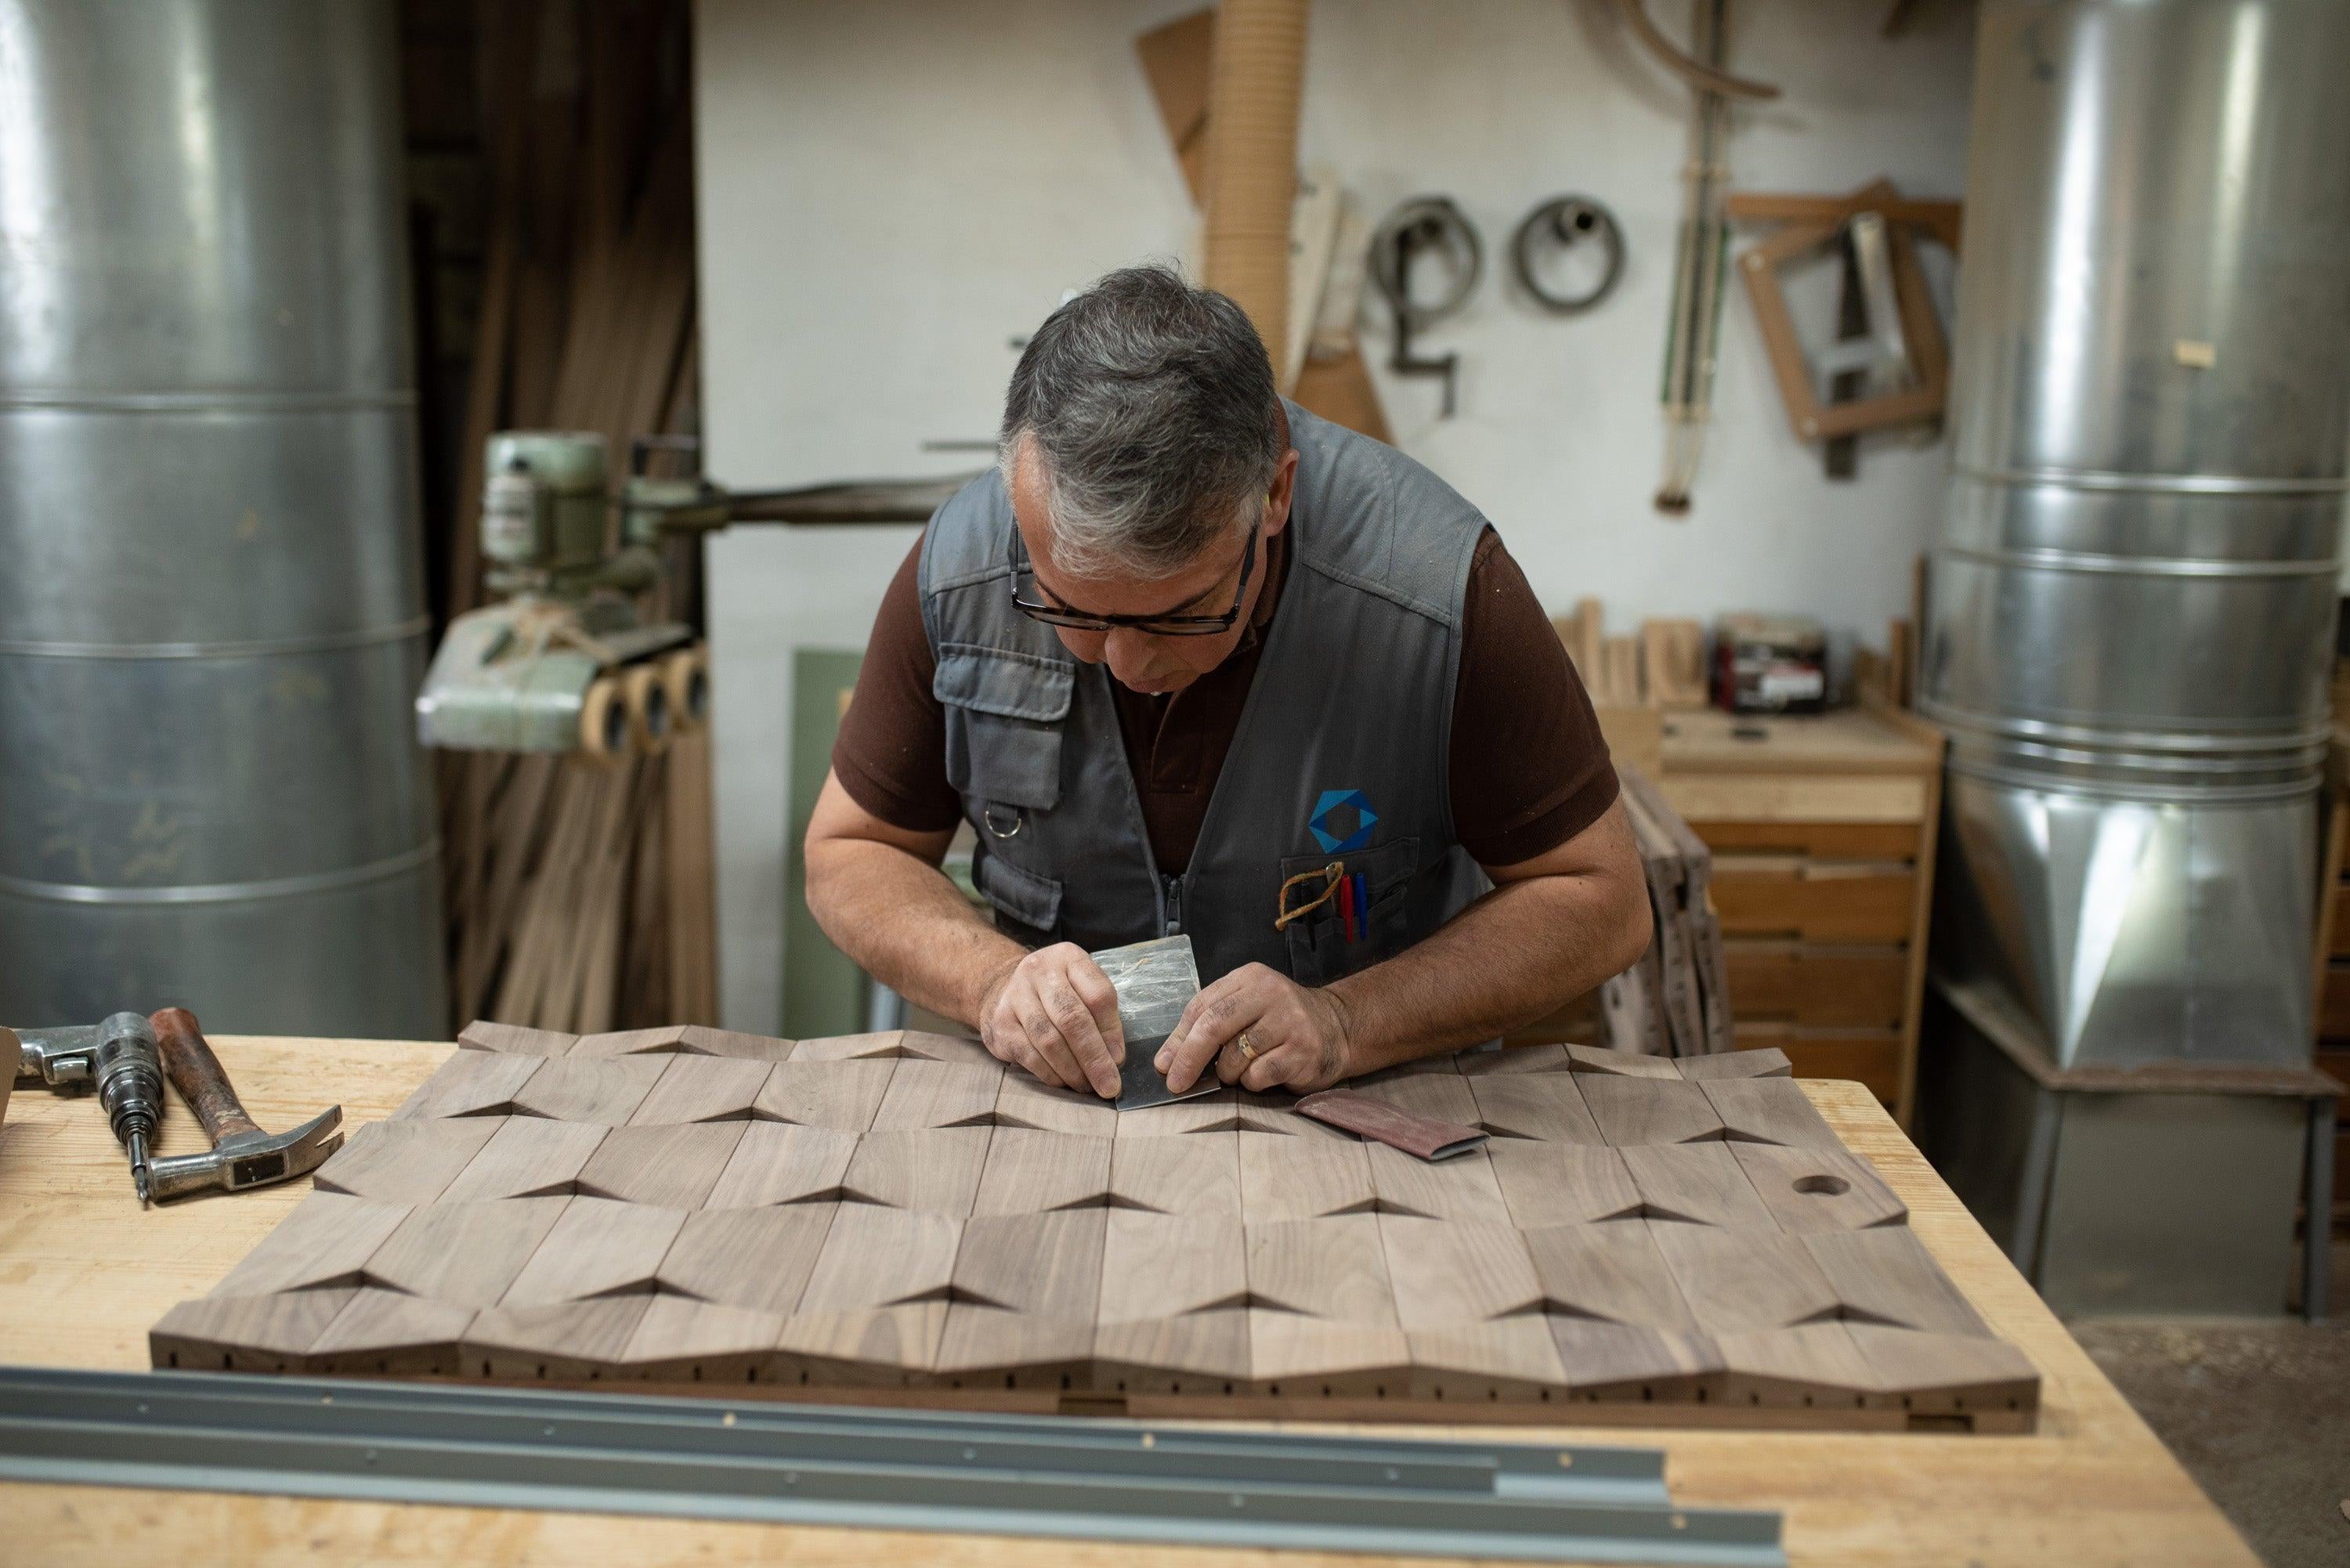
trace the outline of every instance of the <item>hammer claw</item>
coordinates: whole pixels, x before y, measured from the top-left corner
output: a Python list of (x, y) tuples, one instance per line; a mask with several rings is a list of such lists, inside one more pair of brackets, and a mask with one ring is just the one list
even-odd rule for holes
[(153, 1160), (151, 1169), (151, 1188), (157, 1202), (203, 1191), (235, 1192), (275, 1184), (308, 1174), (342, 1145), (340, 1106), (334, 1106), (286, 1133), (271, 1133), (258, 1127), (244, 1112), (192, 1014), (173, 1008), (154, 1015), (163, 1044), (164, 1064), (172, 1080), (215, 1142), (209, 1152)]

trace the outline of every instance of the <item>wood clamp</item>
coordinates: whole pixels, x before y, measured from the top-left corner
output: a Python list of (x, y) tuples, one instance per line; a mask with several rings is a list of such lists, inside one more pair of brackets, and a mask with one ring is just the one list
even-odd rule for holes
[[(1482, 246), (1475, 227), (1450, 197), (1422, 196), (1403, 202), (1388, 215), (1374, 237), (1370, 249), (1371, 278), (1393, 311), (1395, 337), (1388, 368), (1401, 374), (1441, 375), (1444, 384), (1441, 415), (1449, 419), (1455, 411), (1458, 353), (1431, 357), (1413, 353), (1412, 335), (1462, 307), (1475, 287), (1482, 269)], [(1423, 303), (1412, 292), (1412, 275), (1421, 260), (1433, 258), (1448, 265), (1452, 275), (1442, 296)]]
[[(1564, 194), (1535, 206), (1521, 223), (1513, 235), (1510, 254), (1520, 286), (1543, 309), (1555, 315), (1577, 314), (1594, 307), (1611, 293), (1620, 277), (1625, 259), (1625, 244), (1620, 227), (1608, 209), (1591, 197)], [(1585, 254), (1596, 248), (1600, 260), (1596, 280), (1578, 289), (1561, 290), (1545, 280), (1545, 257), (1562, 254)]]

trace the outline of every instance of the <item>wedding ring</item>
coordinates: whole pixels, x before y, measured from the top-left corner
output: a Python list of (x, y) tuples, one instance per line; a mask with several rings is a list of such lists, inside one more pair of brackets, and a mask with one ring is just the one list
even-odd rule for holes
[(1248, 1034), (1244, 1030), (1239, 1037), (1237, 1044), (1239, 1051), (1245, 1062), (1253, 1062), (1259, 1054), (1251, 1042)]

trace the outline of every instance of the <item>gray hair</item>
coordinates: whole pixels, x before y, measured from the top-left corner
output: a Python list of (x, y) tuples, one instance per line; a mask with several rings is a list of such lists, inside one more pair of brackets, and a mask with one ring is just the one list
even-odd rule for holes
[(1156, 579), (1181, 571), (1223, 538), (1235, 538), (1259, 521), (1259, 506), (1284, 457), (1277, 393), (1266, 348), (1246, 314), (1226, 295), (1189, 286), (1173, 268), (1153, 264), (1112, 272), (1054, 312), (1026, 344), (1011, 379), (999, 441), (999, 460), (1008, 485), (1023, 445), (1039, 465), (1051, 513), (1053, 561), (1062, 570), (1081, 579), (1130, 574)]

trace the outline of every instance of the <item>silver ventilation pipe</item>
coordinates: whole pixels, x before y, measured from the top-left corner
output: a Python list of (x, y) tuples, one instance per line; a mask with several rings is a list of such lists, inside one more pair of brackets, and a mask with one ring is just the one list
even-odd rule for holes
[(215, 1030), (439, 1038), (446, 1030), (432, 799), (408, 720), (427, 638), (417, 507), (393, 27), (382, 0), (0, 0), (0, 1020), (47, 1024), (185, 1003)]
[(2332, 0), (1985, 0), (1981, 19), (1953, 390), (1954, 476), (1932, 563), (1920, 704), (1951, 736), (1939, 906), (1932, 937), (1938, 981), (1997, 996), (2058, 1067), (2175, 1063), (2307, 1064), (2317, 787), (2324, 754), (2350, 415), (2350, 7)]

